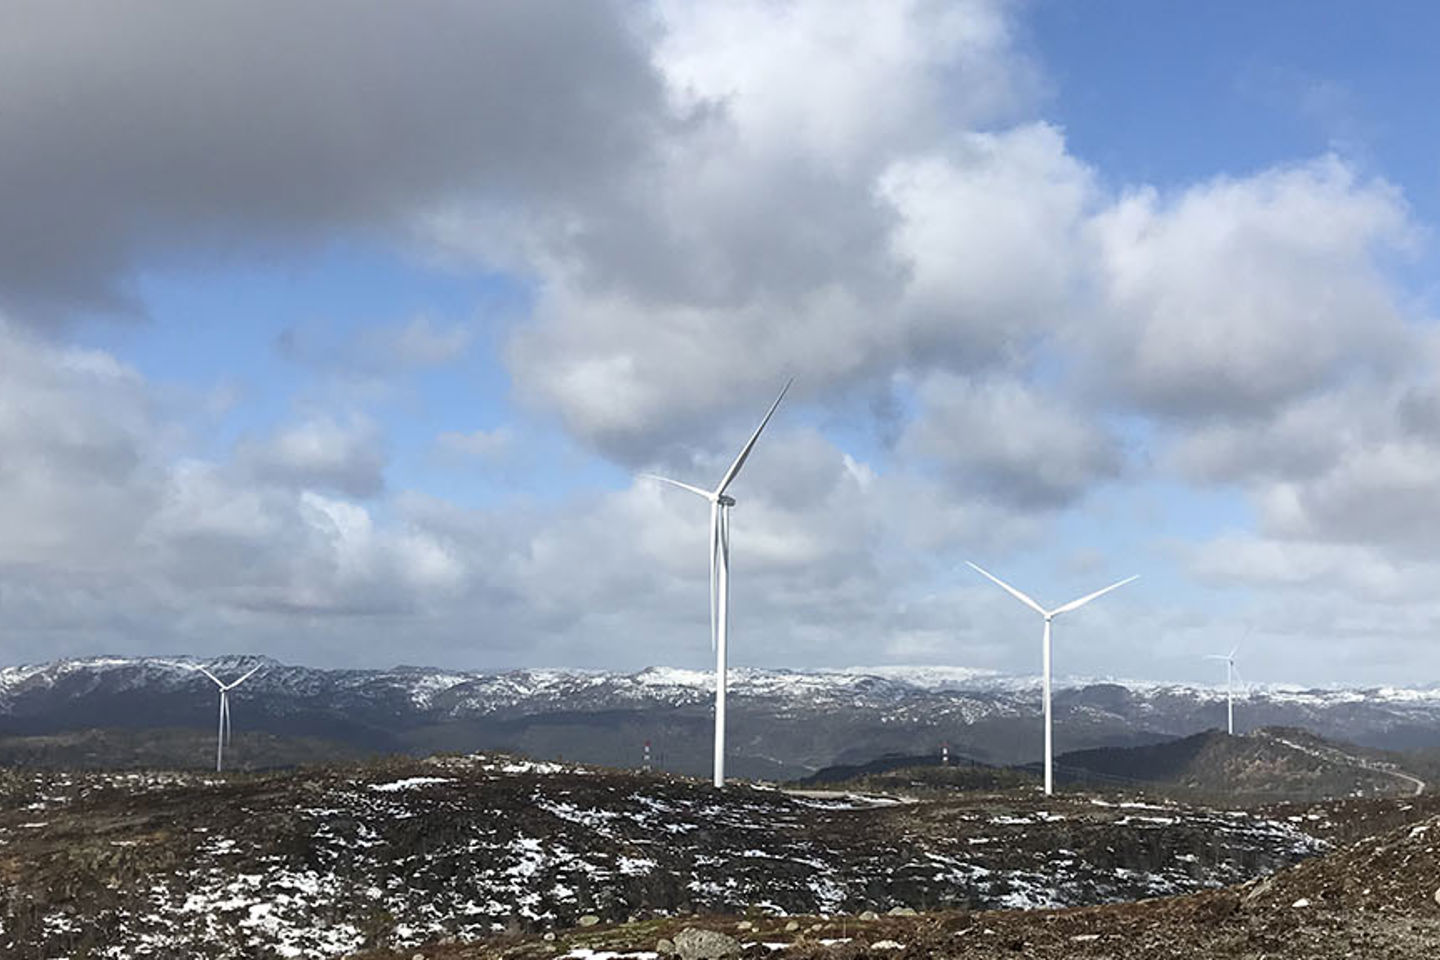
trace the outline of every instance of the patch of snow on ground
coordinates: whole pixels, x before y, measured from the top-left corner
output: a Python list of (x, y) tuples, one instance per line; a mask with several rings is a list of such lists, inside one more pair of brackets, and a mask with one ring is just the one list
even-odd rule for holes
[(452, 778), (432, 777), (412, 777), (381, 784), (370, 784), (369, 789), (378, 792), (396, 792), (436, 784), (453, 782)]

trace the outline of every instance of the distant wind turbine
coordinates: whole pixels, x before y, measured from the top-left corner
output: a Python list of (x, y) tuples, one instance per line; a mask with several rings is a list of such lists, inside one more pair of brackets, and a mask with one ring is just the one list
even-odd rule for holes
[(711, 632), (712, 646), (716, 653), (716, 700), (713, 775), (713, 785), (718, 788), (724, 786), (727, 668), (728, 614), (729, 594), (729, 511), (736, 501), (726, 493), (746, 461), (759, 437), (793, 383), (793, 378), (786, 383), (758, 426), (713, 491), (708, 490), (658, 475), (646, 473), (646, 477), (677, 487), (704, 498), (711, 503), (709, 548), (710, 564)]
[(966, 561), (972, 568), (1005, 590), (1044, 618), (1044, 627), (1042, 645), (1044, 711), (1045, 728), (1044, 747), (1045, 758), (1044, 785), (1045, 795), (1051, 795), (1053, 786), (1052, 718), (1051, 697), (1051, 621), (1055, 616), (1072, 611), (1105, 594), (1138, 578), (1137, 574), (1095, 592), (1048, 611), (1027, 595), (972, 562)]
[(1206, 655), (1204, 659), (1217, 660), (1223, 660), (1226, 664), (1227, 716), (1227, 734), (1234, 735), (1233, 714), (1233, 678), (1236, 672), (1235, 667), (1235, 655), (1238, 651), (1238, 646), (1231, 650), (1229, 654), (1223, 655)]
[(223, 682), (202, 665), (192, 664), (193, 669), (198, 670), (214, 682), (219, 689), (219, 724), (217, 742), (216, 772), (223, 772), (223, 751), (225, 744), (231, 739), (231, 726), (229, 702), (229, 693), (260, 669), (261, 665), (256, 666), (238, 679), (228, 684)]

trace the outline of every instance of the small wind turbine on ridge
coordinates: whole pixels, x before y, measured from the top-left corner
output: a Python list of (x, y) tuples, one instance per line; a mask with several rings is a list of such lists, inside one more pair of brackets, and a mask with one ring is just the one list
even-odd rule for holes
[(216, 684), (219, 689), (219, 725), (217, 739), (216, 772), (223, 772), (223, 751), (225, 744), (231, 739), (231, 726), (229, 702), (229, 692), (237, 687), (260, 669), (262, 665), (257, 665), (238, 679), (226, 684), (202, 665), (198, 664), (190, 664), (192, 668), (202, 673)]
[(1226, 665), (1227, 721), (1227, 733), (1233, 736), (1234, 732), (1233, 713), (1233, 678), (1236, 673), (1235, 664), (1235, 655), (1238, 651), (1238, 645), (1227, 654), (1223, 655), (1206, 655), (1204, 659), (1225, 661)]
[(967, 561), (968, 565), (1044, 617), (1042, 646), (1044, 714), (1045, 727), (1044, 736), (1045, 767), (1044, 772), (1044, 791), (1047, 796), (1053, 793), (1053, 758), (1051, 690), (1051, 623), (1054, 617), (1074, 610), (1107, 593), (1137, 579), (1138, 575), (1132, 576), (1048, 611), (1030, 597), (972, 562)]
[(726, 491), (745, 463), (758, 439), (793, 383), (792, 377), (786, 383), (758, 426), (713, 491), (654, 474), (644, 476), (695, 494), (709, 501), (711, 505), (710, 534), (709, 538), (711, 637), (716, 656), (716, 700), (713, 775), (713, 785), (718, 788), (724, 786), (728, 627), (730, 527), (729, 512), (736, 502)]

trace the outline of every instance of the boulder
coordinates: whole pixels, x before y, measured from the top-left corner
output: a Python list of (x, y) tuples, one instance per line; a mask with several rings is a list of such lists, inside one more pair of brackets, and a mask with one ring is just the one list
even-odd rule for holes
[(739, 956), (742, 951), (741, 943), (734, 938), (720, 932), (697, 928), (685, 928), (674, 938), (675, 949), (681, 960), (722, 960), (726, 958)]

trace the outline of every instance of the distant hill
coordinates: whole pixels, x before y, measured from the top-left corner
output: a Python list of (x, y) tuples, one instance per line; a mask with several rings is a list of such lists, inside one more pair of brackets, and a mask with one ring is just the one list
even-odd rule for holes
[[(209, 770), (215, 765), (215, 732), (184, 728), (110, 728), (27, 736), (0, 737), (0, 767), (47, 769), (128, 769)], [(281, 737), (272, 733), (237, 733), (225, 749), (225, 768), (236, 771), (265, 770), (333, 763), (359, 759), (366, 754), (347, 744), (306, 737)]]
[[(250, 657), (226, 657), (204, 662), (217, 676), (232, 677), (260, 668), (231, 698), (237, 740), (261, 733), (277, 740), (248, 741), (258, 748), (308, 740), (344, 745), (363, 755), (497, 750), (619, 767), (639, 767), (648, 740), (653, 768), (692, 776), (709, 773), (713, 724), (713, 676), (706, 672), (656, 667), (632, 673), (536, 669), (489, 674), (405, 666), (386, 670), (324, 670)], [(790, 780), (836, 765), (860, 765), (889, 754), (926, 757), (948, 741), (953, 754), (997, 767), (1034, 762), (1042, 752), (1041, 697), (1033, 678), (998, 677), (952, 668), (890, 668), (803, 672), (738, 668), (730, 674), (728, 769), (739, 778)], [(215, 687), (183, 658), (98, 657), (0, 668), (0, 737), (41, 737), (90, 730), (190, 729), (200, 738), (214, 735)], [(1204, 687), (1106, 682), (1060, 686), (1054, 696), (1056, 749), (1060, 752), (1144, 745), (1183, 737), (1224, 722), (1224, 692)], [(1246, 724), (1303, 727), (1321, 735), (1388, 749), (1440, 747), (1440, 687), (1429, 690), (1255, 690), (1236, 704), (1236, 717)], [(122, 766), (134, 762), (134, 743), (94, 740), (91, 756), (97, 765)], [(246, 760), (256, 767), (290, 765), (303, 753), (287, 748)]]
[(828, 767), (797, 781), (798, 785), (810, 787), (838, 787), (866, 791), (919, 793), (961, 790), (1005, 790), (1040, 782), (1034, 774), (1023, 770), (986, 764), (969, 758), (950, 756), (947, 760), (940, 755), (919, 756), (891, 754), (865, 764), (845, 764)]
[(1065, 753), (1056, 759), (1056, 777), (1060, 783), (1162, 788), (1168, 794), (1219, 800), (1309, 800), (1353, 796), (1400, 796), (1416, 794), (1424, 785), (1424, 779), (1406, 769), (1403, 757), (1322, 738), (1306, 731), (1292, 728), (1266, 728), (1241, 737), (1214, 730), (1166, 742), (1127, 748), (1103, 748)]

